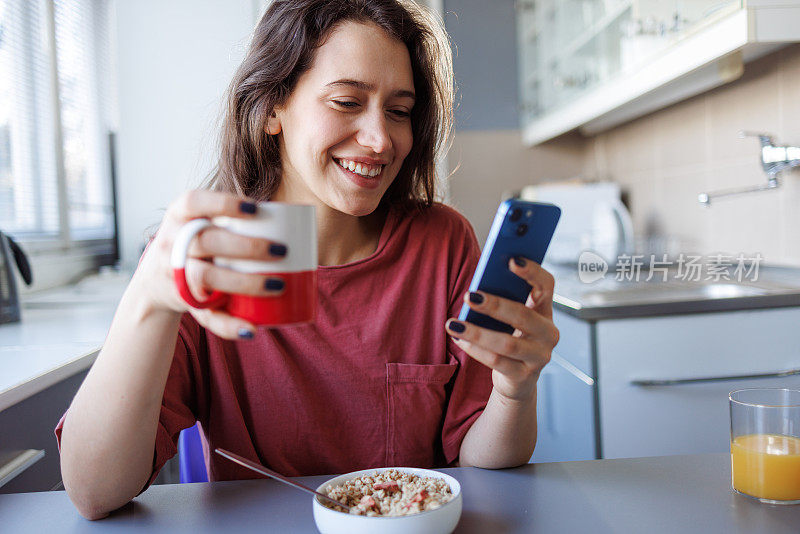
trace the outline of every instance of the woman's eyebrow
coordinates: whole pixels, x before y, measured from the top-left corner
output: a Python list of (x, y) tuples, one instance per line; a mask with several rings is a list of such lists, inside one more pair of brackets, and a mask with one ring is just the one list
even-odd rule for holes
[[(369, 92), (375, 91), (375, 86), (367, 82), (350, 79), (340, 79), (326, 84), (326, 87), (332, 87), (345, 86), (352, 87)], [(397, 90), (392, 93), (392, 96), (401, 97), (407, 97), (415, 100), (415, 94), (413, 91), (405, 90)]]

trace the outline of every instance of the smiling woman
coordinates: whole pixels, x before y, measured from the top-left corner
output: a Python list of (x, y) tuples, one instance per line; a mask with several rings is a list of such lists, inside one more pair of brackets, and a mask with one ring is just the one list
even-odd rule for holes
[(405, 45), (374, 24), (365, 24), (348, 21), (339, 25), (326, 39), (315, 55), (311, 68), (300, 76), (289, 98), (277, 106), (267, 121), (267, 133), (277, 137), (283, 173), (272, 200), (287, 200), (291, 198), (316, 205), (318, 211), (329, 209), (355, 216), (363, 216), (373, 213), (398, 174), (411, 149), (413, 140), (411, 113), (415, 103), (414, 83), (408, 50)]
[[(257, 26), (249, 52), (231, 84), (218, 169), (208, 190), (189, 191), (171, 205), (122, 299), (102, 352), (57, 429), (65, 488), (82, 514), (96, 520), (146, 489), (175, 450), (178, 433), (199, 421), (206, 452), (219, 447), (250, 457), (287, 476), (324, 474), (398, 465), (432, 467), (457, 464), (495, 468), (521, 464), (530, 459), (536, 436), (536, 381), (558, 337), (552, 322), (552, 277), (534, 263), (518, 258), (508, 268), (533, 286), (528, 306), (489, 295), (468, 299), (469, 305), (518, 328), (512, 337), (455, 321), (480, 252), (470, 224), (456, 210), (435, 202), (435, 161), (450, 132), (453, 86), (450, 50), (439, 22), (411, 0), (275, 0)], [(198, 218), (252, 218), (259, 210), (254, 200), (313, 205), (316, 209), (318, 304), (315, 323), (262, 328), (217, 308), (196, 309), (182, 300), (173, 283), (169, 257), (180, 228)], [(216, 257), (290, 263), (293, 246), (210, 227), (200, 232), (185, 264), (186, 281), (198, 301), (213, 290), (270, 299), (287, 289), (279, 276), (233, 271), (211, 261)], [(245, 478), (251, 473), (206, 454), (209, 481)]]
[[(435, 158), (446, 148), (452, 127), (453, 85), (452, 61), (449, 40), (435, 15), (413, 2), (333, 2), (311, 0), (296, 2), (275, 1), (257, 27), (249, 52), (231, 83), (219, 164), (211, 185), (215, 190), (232, 191), (255, 198), (270, 198), (279, 188), (282, 170), (279, 126), (265, 135), (264, 125), (269, 114), (286, 106), (298, 85), (306, 90), (304, 105), (328, 101), (328, 107), (351, 113), (373, 112), (376, 106), (400, 121), (404, 130), (409, 129), (414, 142), (403, 166), (404, 158), (395, 158), (399, 168), (391, 169), (397, 177), (380, 190), (384, 203), (410, 208), (420, 201), (429, 206), (435, 199)], [(305, 107), (309, 126), (317, 127), (321, 117), (313, 114), (312, 107)], [(354, 34), (363, 32), (361, 39), (353, 39)], [(370, 163), (369, 158), (361, 158), (361, 163)]]

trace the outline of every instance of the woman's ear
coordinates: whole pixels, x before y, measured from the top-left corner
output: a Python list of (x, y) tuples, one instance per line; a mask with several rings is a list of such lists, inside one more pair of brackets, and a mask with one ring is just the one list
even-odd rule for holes
[(265, 130), (268, 135), (278, 135), (281, 131), (281, 127), (280, 120), (277, 115), (276, 111), (273, 108), (273, 110), (268, 117), (266, 125)]

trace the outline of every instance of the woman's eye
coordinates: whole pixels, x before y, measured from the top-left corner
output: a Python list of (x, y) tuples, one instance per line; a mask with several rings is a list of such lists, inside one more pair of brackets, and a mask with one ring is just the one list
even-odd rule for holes
[(333, 100), (334, 103), (339, 106), (345, 108), (354, 108), (360, 105), (356, 102), (351, 101), (347, 101)]
[(399, 118), (406, 118), (410, 117), (410, 112), (400, 109), (394, 109), (389, 111), (394, 115)]

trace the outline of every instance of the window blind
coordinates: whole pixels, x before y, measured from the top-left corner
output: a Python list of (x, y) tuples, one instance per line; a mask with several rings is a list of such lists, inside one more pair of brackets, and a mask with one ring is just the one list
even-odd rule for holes
[(115, 128), (115, 90), (110, 61), (110, 8), (108, 0), (0, 0), (0, 228), (27, 242), (53, 241), (63, 248), (79, 249), (93, 240), (93, 253), (109, 253), (96, 247), (99, 239), (111, 247), (114, 233), (109, 135)]
[(59, 222), (57, 191), (57, 173), (54, 146), (55, 113), (52, 95), (53, 77), (47, 48), (46, 21), (47, 13), (43, 2), (20, 0), (0, 0), (0, 229), (19, 235), (58, 236)]

